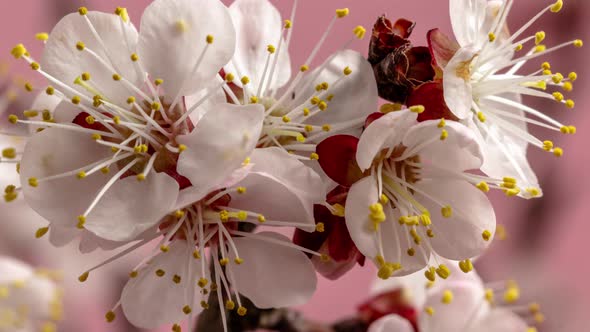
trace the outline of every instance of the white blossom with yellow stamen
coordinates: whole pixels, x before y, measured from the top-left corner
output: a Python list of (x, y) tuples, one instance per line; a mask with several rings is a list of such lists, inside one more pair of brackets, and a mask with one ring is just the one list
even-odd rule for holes
[[(443, 80), (445, 100), (451, 112), (477, 133), (484, 149), (484, 163), (481, 170), (492, 177), (508, 176), (517, 179), (516, 186), (520, 196), (527, 198), (542, 196), (537, 179), (526, 158), (526, 150), (529, 145), (543, 149), (559, 157), (563, 154), (563, 150), (550, 141), (540, 139), (529, 133), (527, 126), (532, 125), (567, 134), (575, 134), (576, 127), (565, 125), (543, 111), (530, 106), (521, 100), (521, 96), (529, 96), (554, 100), (568, 108), (574, 108), (574, 102), (556, 89), (563, 89), (566, 93), (573, 89), (573, 82), (577, 77), (576, 73), (565, 75), (551, 72), (551, 64), (545, 63), (537, 70), (527, 74), (518, 74), (524, 65), (549, 53), (569, 46), (582, 47), (582, 40), (574, 40), (549, 48), (543, 44), (546, 34), (542, 31), (527, 35), (528, 28), (544, 14), (550, 12), (557, 13), (563, 8), (563, 1), (559, 0), (547, 6), (514, 33), (510, 34), (506, 26), (508, 15), (514, 4), (513, 0), (496, 1), (478, 0), (450, 0), (450, 11), (453, 30), (458, 43), (456, 53), (452, 59), (437, 62), (446, 63)], [(452, 49), (456, 46), (446, 45)]]

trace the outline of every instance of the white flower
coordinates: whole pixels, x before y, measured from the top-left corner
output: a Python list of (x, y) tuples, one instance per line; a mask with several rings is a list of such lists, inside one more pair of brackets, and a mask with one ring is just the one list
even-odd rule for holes
[(62, 313), (60, 292), (56, 284), (51, 278), (51, 273), (42, 270), (36, 271), (24, 263), (8, 257), (0, 256), (0, 331), (7, 332), (56, 331), (56, 324), (61, 318)]
[[(479, 169), (482, 161), (481, 149), (470, 129), (456, 122), (435, 121), (417, 122), (417, 114), (409, 110), (387, 113), (369, 125), (359, 139), (356, 160), (365, 177), (352, 185), (347, 197), (345, 213), (346, 223), (352, 238), (359, 250), (379, 267), (379, 276), (384, 279), (394, 276), (406, 275), (424, 268), (432, 257), (443, 257), (456, 260), (464, 260), (480, 255), (489, 244), (494, 234), (496, 225), (494, 210), (486, 196), (474, 186), (482, 178), (464, 172)], [(444, 278), (449, 274), (444, 266), (431, 266), (429, 276), (432, 280), (438, 275)], [(418, 112), (423, 111), (423, 107), (418, 106), (411, 109)]]
[[(51, 118), (44, 121), (22, 120), (13, 115), (9, 120), (14, 123), (34, 125), (45, 129), (31, 138), (26, 147), (21, 162), (22, 191), (29, 205), (58, 228), (62, 228), (58, 242), (64, 242), (76, 228), (89, 230), (95, 235), (110, 241), (124, 242), (132, 239), (155, 226), (174, 206), (179, 190), (192, 184), (206, 191), (209, 185), (222, 181), (215, 174), (242, 162), (248, 155), (259, 134), (256, 124), (261, 121), (262, 107), (220, 105), (215, 115), (221, 120), (235, 122), (228, 134), (222, 130), (209, 136), (219, 154), (226, 154), (225, 158), (208, 160), (218, 162), (214, 167), (189, 174), (203, 158), (191, 165), (190, 158), (197, 158), (192, 150), (198, 148), (200, 138), (207, 130), (202, 124), (197, 131), (191, 117), (202, 103), (215, 96), (208, 93), (191, 105), (184, 97), (199, 93), (213, 85), (219, 86), (218, 72), (231, 57), (235, 48), (235, 33), (227, 8), (218, 0), (160, 0), (152, 3), (144, 12), (140, 34), (130, 21), (125, 9), (119, 7), (115, 14), (89, 12), (84, 8), (63, 18), (50, 34), (40, 63), (35, 62), (23, 46), (19, 45), (13, 49), (13, 56), (26, 60), (53, 85), (46, 89), (47, 94), (63, 99), (55, 109)], [(200, 14), (203, 9), (209, 13), (205, 18)], [(238, 140), (241, 146), (231, 145)]]
[[(454, 275), (446, 280), (442, 280), (435, 283), (429, 282), (419, 274), (398, 278), (402, 281), (396, 285), (383, 285), (390, 282), (377, 281), (380, 289), (405, 287), (403, 291), (418, 295), (413, 305), (419, 310), (417, 325), (420, 332), (447, 332), (466, 331), (489, 332), (535, 332), (535, 328), (528, 325), (527, 321), (530, 317), (538, 322), (542, 315), (539, 310), (539, 305), (535, 303), (528, 305), (515, 305), (520, 296), (520, 288), (513, 282), (508, 282), (504, 285), (486, 285), (475, 272), (463, 273), (457, 268), (456, 262), (445, 261)], [(389, 315), (377, 321), (370, 326), (369, 332), (410, 332), (415, 331), (409, 321), (397, 315)]]
[(231, 76), (237, 75), (240, 79), (235, 81), (237, 95), (229, 91), (233, 103), (259, 103), (265, 106), (265, 120), (259, 143), (260, 147), (277, 146), (294, 153), (300, 159), (318, 159), (314, 146), (323, 139), (336, 133), (357, 131), (362, 127), (364, 120), (377, 106), (377, 88), (372, 67), (362, 55), (346, 48), (356, 38), (363, 38), (366, 30), (359, 26), (354, 29), (355, 36), (315, 70), (310, 70), (310, 66), (337, 20), (348, 15), (348, 9), (338, 9), (326, 30), (297, 74), (292, 77), (289, 51), (293, 27), (297, 25), (295, 18), (297, 1), (294, 6), (290, 19), (283, 22), (277, 9), (267, 0), (238, 0), (233, 2), (229, 9), (237, 31), (237, 45), (235, 55), (224, 69)]
[[(450, 0), (450, 12), (453, 29), (458, 45), (437, 33), (431, 33), (431, 46), (439, 65), (444, 66), (444, 94), (447, 105), (454, 114), (477, 133), (483, 147), (485, 156), (482, 171), (491, 177), (500, 178), (507, 176), (517, 179), (516, 189), (521, 197), (530, 198), (542, 195), (537, 179), (526, 158), (526, 149), (529, 144), (548, 151), (559, 157), (564, 152), (550, 141), (537, 138), (526, 129), (529, 124), (568, 134), (576, 133), (575, 127), (564, 125), (542, 111), (527, 105), (521, 100), (521, 96), (530, 96), (555, 100), (569, 108), (574, 108), (574, 101), (565, 98), (561, 92), (548, 92), (547, 88), (562, 88), (568, 92), (572, 90), (572, 83), (577, 77), (576, 73), (571, 73), (565, 77), (561, 73), (552, 74), (549, 63), (544, 63), (540, 69), (531, 73), (518, 74), (525, 64), (546, 54), (570, 45), (582, 47), (582, 40), (576, 40), (548, 48), (542, 44), (546, 34), (542, 31), (529, 35), (525, 31), (545, 13), (560, 11), (564, 3), (560, 0), (546, 7), (511, 36), (506, 26), (507, 18), (513, 4), (513, 0), (498, 1), (476, 0)], [(534, 44), (527, 53), (517, 54), (530, 43)]]

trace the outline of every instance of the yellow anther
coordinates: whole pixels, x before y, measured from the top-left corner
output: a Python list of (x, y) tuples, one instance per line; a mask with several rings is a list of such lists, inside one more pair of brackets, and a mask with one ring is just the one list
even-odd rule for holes
[(90, 115), (85, 118), (85, 122), (90, 125), (94, 124), (96, 121), (94, 117)]
[[(533, 317), (536, 323), (541, 324), (545, 321), (545, 316), (541, 313), (536, 313)], [(535, 331), (536, 332), (536, 329), (533, 328)]]
[(564, 82), (562, 88), (565, 90), (563, 91), (571, 92), (573, 89), (573, 84), (571, 82), (567, 81), (568, 82)]
[(219, 260), (220, 265), (223, 266), (227, 266), (229, 263), (229, 259), (227, 258), (223, 258)]
[(243, 317), (244, 316), (247, 314), (247, 309), (245, 307), (241, 306), (240, 306), (237, 311), (238, 315)]
[(310, 103), (313, 105), (316, 105), (320, 103), (321, 101), (321, 99), (319, 97), (315, 96), (310, 99)]
[(195, 250), (193, 253), (193, 258), (195, 259), (199, 259), (201, 258), (201, 254), (200, 254), (199, 250)]
[(528, 308), (530, 313), (533, 314), (540, 312), (541, 309), (540, 304), (536, 303), (531, 303)]
[(300, 143), (304, 143), (306, 140), (305, 136), (303, 136), (300, 132), (298, 135), (297, 133), (296, 140)]
[(434, 238), (435, 236), (435, 235), (432, 229), (428, 229), (426, 233), (429, 238)]
[(78, 179), (82, 179), (86, 178), (87, 175), (85, 171), (81, 171), (77, 173), (77, 177)]
[(130, 272), (129, 275), (130, 278), (136, 278), (138, 275), (138, 271), (134, 270)]
[(206, 37), (206, 41), (208, 44), (212, 44), (214, 41), (214, 36), (212, 35), (207, 35)]
[(563, 134), (569, 134), (569, 130), (568, 126), (563, 126), (560, 128), (560, 132)]
[(554, 143), (551, 141), (548, 140), (543, 142), (543, 149), (548, 152), (552, 150), (554, 146)]
[(322, 101), (318, 103), (318, 107), (321, 111), (325, 111), (328, 107), (327, 103), (324, 101)]
[(402, 109), (402, 105), (401, 104), (393, 103), (384, 103), (380, 108), (380, 112), (385, 114), (401, 110)]
[(175, 332), (182, 332), (182, 329), (180, 325), (178, 324), (174, 324), (172, 327), (172, 331)]
[(494, 301), (494, 291), (491, 289), (486, 289), (485, 292), (485, 298), (488, 303), (492, 304)]
[(167, 273), (164, 270), (160, 269), (159, 269), (155, 271), (156, 276), (161, 277), (162, 277)]
[(423, 226), (430, 226), (432, 223), (430, 216), (430, 215), (426, 213), (419, 216), (420, 221)]
[(565, 104), (567, 108), (573, 109), (575, 106), (575, 102), (573, 100), (569, 99), (567, 100), (566, 100)]
[(285, 116), (282, 117), (282, 121), (285, 123), (287, 123), (291, 122), (291, 121), (290, 117), (289, 117), (285, 115)]
[(42, 33), (37, 33), (35, 36), (36, 39), (42, 41), (47, 41), (49, 39), (49, 35), (48, 33), (40, 32)]
[(316, 226), (315, 231), (321, 233), (325, 232), (325, 227), (324, 223), (320, 222), (316, 224)]
[(14, 148), (6, 148), (2, 150), (2, 157), (9, 159), (13, 159), (16, 158), (17, 154), (16, 153), (16, 149)]
[(186, 305), (187, 306), (184, 306), (182, 310), (184, 314), (188, 315), (192, 313), (192, 308), (190, 306)]
[(543, 70), (542, 74), (543, 72), (543, 76), (544, 75), (548, 76), (553, 75), (552, 71), (550, 70)]
[(89, 276), (89, 272), (86, 272), (84, 273), (78, 277), (79, 282), (86, 282)]
[(452, 291), (448, 290), (445, 290), (443, 293), (442, 299), (442, 303), (446, 304), (450, 304), (453, 300), (454, 297)]
[(443, 129), (441, 132), (440, 139), (442, 141), (446, 140), (448, 138), (448, 134), (449, 135), (447, 130)]
[(78, 9), (78, 13), (81, 15), (87, 15), (88, 11), (89, 10), (85, 7), (81, 7)]
[(127, 102), (128, 104), (132, 104), (135, 103), (136, 99), (135, 97), (131, 96), (127, 98)]
[(534, 50), (534, 53), (540, 53), (546, 51), (546, 46), (542, 44), (538, 45), (537, 45)]
[(443, 217), (447, 218), (451, 218), (452, 216), (452, 207), (448, 205), (441, 208), (441, 213)]
[(559, 102), (562, 102), (564, 99), (564, 95), (561, 93), (559, 92), (555, 92), (552, 94), (555, 100)]
[(472, 261), (469, 259), (465, 259), (467, 260), (460, 261), (458, 264), (460, 268), (464, 273), (468, 273), (472, 271), (474, 267)]
[(577, 130), (578, 129), (574, 126), (573, 126), (569, 125), (571, 126), (567, 126), (568, 130), (568, 133), (571, 134), (576, 134)]
[(86, 216), (82, 215), (81, 215), (77, 217), (78, 222), (76, 226), (79, 229), (84, 229), (84, 226), (87, 220)]
[(37, 178), (33, 177), (32, 177), (28, 179), (28, 184), (32, 187), (38, 187), (38, 182)]
[(121, 76), (118, 74), (114, 74), (113, 73), (112, 78), (114, 81), (119, 81), (121, 80)]
[(250, 157), (246, 157), (243, 162), (242, 165), (245, 166), (250, 164), (251, 160), (251, 158)]
[(254, 104), (258, 103), (258, 99), (259, 100), (257, 96), (252, 96), (250, 99), (250, 103), (253, 104)]
[(518, 44), (515, 48), (514, 50), (517, 52), (522, 50), (523, 49), (523, 45), (522, 44)]
[[(307, 108), (304, 108), (303, 111), (303, 115), (305, 116), (309, 116), (310, 112), (311, 111)], [(313, 131), (313, 126), (312, 129)], [(306, 127), (307, 129), (307, 126)]]
[(242, 258), (238, 257), (237, 256), (234, 260), (234, 263), (238, 265), (240, 265), (244, 263), (244, 260)]
[(117, 7), (114, 13), (120, 17), (124, 22), (128, 22), (129, 20), (129, 16), (126, 8), (122, 7)]
[(267, 52), (271, 54), (274, 54), (276, 51), (276, 47), (274, 45), (270, 44), (268, 45), (267, 46)]
[(40, 68), (40, 65), (36, 62), (32, 62), (30, 65), (31, 69), (36, 71), (37, 70), (41, 69)]
[(379, 255), (378, 254), (375, 258), (376, 265), (378, 266), (382, 266), (386, 264), (386, 262), (383, 256)]
[(557, 73), (552, 77), (552, 81), (556, 84), (558, 84), (562, 82), (564, 78), (564, 77), (561, 73)]
[(315, 128), (311, 125), (305, 125), (304, 130), (305, 128), (305, 131), (309, 133), (313, 131), (314, 129)]
[(578, 39), (574, 41), (573, 44), (575, 47), (580, 48), (583, 46), (583, 41), (579, 39)]
[(442, 264), (436, 269), (436, 271), (437, 275), (443, 279), (447, 279), (451, 274), (451, 272), (449, 268), (446, 265)]
[(267, 220), (266, 219), (264, 215), (258, 215), (257, 220), (258, 218), (258, 222), (263, 223)]
[(419, 114), (424, 112), (425, 111), (425, 107), (421, 105), (416, 105), (409, 107), (409, 109), (412, 112)]
[(47, 95), (53, 95), (55, 93), (55, 89), (51, 86), (48, 86), (45, 91)]
[(130, 56), (131, 61), (136, 62), (140, 59), (139, 58), (138, 54), (134, 53), (133, 52)]
[(556, 13), (560, 11), (563, 7), (563, 0), (558, 0), (550, 7), (551, 12)]
[(354, 35), (359, 39), (363, 39), (365, 37), (366, 33), (366, 29), (362, 26), (358, 25), (360, 26), (355, 27), (353, 31)]
[(377, 274), (380, 279), (385, 280), (389, 279), (393, 274), (395, 272), (393, 268), (388, 264), (384, 264), (384, 265), (380, 267)]
[(337, 9), (336, 11), (336, 15), (338, 18), (342, 18), (348, 16), (350, 12), (351, 11), (347, 8), (343, 8), (341, 9)]
[(343, 217), (345, 216), (345, 207), (342, 205), (337, 203), (337, 204), (332, 205), (332, 209), (333, 208), (331, 211), (332, 215)]
[(482, 237), (485, 241), (489, 241), (491, 239), (492, 235), (492, 233), (488, 230), (484, 230), (482, 233)]
[(407, 255), (411, 257), (413, 257), (415, 254), (415, 249), (413, 248), (409, 248), (407, 251)]
[(290, 20), (285, 20), (284, 23), (284, 28), (286, 29), (290, 29), (292, 26), (292, 21)]
[(389, 203), (389, 198), (384, 194), (383, 193), (380, 197), (380, 200), (381, 204), (385, 204), (384, 205)]
[(310, 160), (319, 160), (319, 155), (316, 153), (314, 152), (310, 154)]
[(104, 167), (100, 169), (101, 173), (106, 174), (108, 174), (110, 172), (110, 168), (106, 167)]
[(576, 72), (572, 72), (568, 74), (568, 77), (571, 82), (572, 80), (572, 82), (577, 80), (578, 76)]
[(550, 70), (551, 68), (551, 66), (549, 62), (544, 62), (541, 66), (542, 69), (545, 70)]
[(73, 96), (71, 100), (72, 104), (76, 105), (80, 104), (81, 100), (82, 99), (78, 96)]
[(427, 279), (432, 282), (435, 282), (436, 278), (436, 269), (433, 267), (431, 267), (427, 270), (426, 270), (424, 274)]
[(434, 308), (430, 306), (426, 306), (424, 310), (426, 314), (430, 315), (428, 316), (433, 316), (435, 312)]
[(556, 157), (560, 157), (563, 156), (563, 149), (558, 147), (553, 149), (553, 153)]
[(492, 32), (491, 31), (488, 35), (488, 38), (489, 42), (494, 42), (496, 39), (496, 35)]
[(520, 291), (518, 287), (509, 287), (504, 293), (504, 300), (505, 302), (510, 304), (516, 302), (520, 297)]
[(516, 179), (512, 177), (503, 177), (503, 181), (504, 183), (513, 184), (517, 184), (517, 179)]
[(238, 220), (243, 221), (247, 220), (248, 216), (248, 213), (245, 211), (239, 211), (236, 216)]
[(386, 220), (386, 216), (383, 210), (383, 205), (380, 203), (374, 203), (369, 206), (369, 218), (373, 225), (373, 228), (375, 231), (378, 230), (379, 224), (385, 221)]
[(116, 318), (116, 314), (112, 311), (110, 311), (106, 313), (105, 316), (106, 321), (110, 323), (114, 321)]
[(154, 80), (154, 84), (155, 86), (159, 86), (163, 84), (164, 82), (164, 80), (160, 78)]
[(489, 185), (485, 182), (481, 182), (477, 184), (476, 187), (481, 190), (481, 191), (486, 193), (490, 191)]
[(80, 41), (76, 43), (76, 49), (80, 51), (83, 51), (85, 48), (85, 44), (82, 42)]
[(248, 76), (243, 76), (241, 79), (241, 83), (244, 85), (246, 85), (250, 83), (250, 80)]
[(322, 126), (322, 130), (328, 132), (331, 130), (331, 126), (327, 124)]
[(516, 187), (517, 188), (509, 189), (504, 191), (505, 193), (508, 197), (512, 197), (516, 196), (520, 193), (520, 189)]
[(28, 54), (28, 52), (26, 48), (25, 48), (23, 44), (18, 44), (11, 50), (11, 54), (17, 59), (19, 59)]
[(484, 113), (480, 111), (480, 112), (477, 113), (478, 120), (483, 123), (484, 122), (486, 121), (486, 117)]
[(86, 72), (85, 72), (80, 75), (82, 76), (80, 76), (83, 81), (88, 81), (92, 78), (91, 77), (90, 73)]
[(535, 44), (537, 45), (541, 44), (541, 43), (544, 39), (545, 41), (546, 35), (544, 31), (540, 31), (535, 34)]
[(162, 107), (162, 105), (158, 102), (153, 102), (151, 105), (151, 109), (155, 111), (160, 111)]
[(49, 230), (49, 228), (47, 227), (43, 227), (38, 229), (37, 230), (35, 233), (35, 237), (38, 239), (44, 236)]
[(24, 84), (24, 87), (27, 92), (31, 92), (33, 91), (33, 87), (32, 84), (27, 82), (27, 83)]
[(347, 66), (347, 68), (346, 66), (343, 70), (343, 74), (347, 76), (350, 76), (348, 75), (352, 74), (352, 70), (351, 68)]
[(309, 66), (307, 65), (303, 65), (300, 67), (300, 71), (303, 72), (305, 72), (309, 70)]

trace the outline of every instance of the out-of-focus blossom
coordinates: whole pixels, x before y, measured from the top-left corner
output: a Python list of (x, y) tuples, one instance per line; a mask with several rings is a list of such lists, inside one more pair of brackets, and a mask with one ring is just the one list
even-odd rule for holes
[(0, 331), (7, 332), (31, 332), (36, 331), (51, 332), (56, 331), (56, 324), (62, 317), (61, 291), (55, 282), (56, 275), (51, 271), (45, 270), (35, 270), (26, 264), (12, 258), (0, 256)]
[(564, 1), (559, 0), (543, 9), (528, 22), (511, 35), (507, 29), (506, 22), (514, 1), (450, 0), (450, 14), (456, 42), (445, 36), (438, 30), (431, 31), (429, 35), (431, 49), (437, 64), (444, 68), (443, 81), (445, 102), (452, 113), (476, 133), (483, 147), (485, 156), (482, 171), (490, 176), (498, 178), (507, 176), (518, 180), (512, 190), (517, 190), (519, 195), (526, 198), (537, 197), (542, 194), (537, 178), (526, 157), (526, 149), (530, 145), (546, 150), (559, 158), (564, 152), (550, 141), (539, 139), (526, 129), (529, 124), (568, 134), (574, 134), (577, 128), (560, 123), (542, 110), (536, 109), (522, 102), (521, 95), (538, 97), (556, 101), (568, 108), (574, 108), (574, 102), (558, 90), (571, 91), (578, 74), (572, 72), (568, 75), (551, 72), (551, 65), (545, 61), (535, 72), (519, 74), (524, 65), (549, 53), (572, 45), (580, 48), (583, 44), (581, 40), (574, 40), (549, 48), (544, 45), (545, 32), (527, 33), (529, 27), (547, 12), (559, 13)]
[[(350, 151), (334, 154), (335, 161), (320, 160), (324, 170), (332, 179), (345, 185), (353, 183), (347, 196), (345, 210), (346, 223), (351, 236), (359, 251), (372, 260), (379, 268), (379, 276), (384, 279), (413, 273), (425, 267), (432, 256), (458, 260), (465, 260), (480, 255), (489, 244), (495, 231), (495, 214), (487, 197), (474, 186), (482, 178), (464, 172), (480, 168), (482, 160), (481, 149), (470, 129), (456, 122), (434, 121), (417, 122), (417, 112), (423, 112), (423, 107), (416, 106), (411, 109), (388, 113), (370, 123), (359, 139), (348, 136), (335, 136), (324, 141), (320, 147), (332, 151)], [(443, 278), (449, 275), (446, 266), (432, 266), (429, 271), (430, 278), (434, 279), (437, 274)], [(335, 169), (331, 165), (341, 165)]]
[(414, 47), (409, 39), (416, 23), (404, 19), (400, 19), (393, 23), (384, 16), (380, 16), (374, 26), (369, 51), (368, 61), (372, 64), (379, 89), (379, 96), (392, 102), (404, 104), (413, 91), (423, 83), (431, 81), (435, 78), (435, 72), (432, 63), (432, 58), (428, 47)]
[(277, 9), (267, 0), (236, 0), (229, 8), (237, 32), (237, 45), (235, 55), (224, 69), (227, 75), (240, 77), (235, 83), (233, 91), (227, 91), (232, 102), (237, 104), (256, 103), (264, 105), (265, 109), (264, 124), (258, 147), (278, 146), (293, 153), (298, 158), (306, 160), (315, 160), (319, 158), (315, 151), (316, 144), (326, 137), (343, 132), (359, 131), (363, 124), (365, 117), (377, 108), (377, 88), (370, 64), (357, 52), (347, 49), (348, 45), (357, 38), (362, 39), (365, 33), (365, 29), (359, 26), (354, 31), (354, 35), (340, 50), (332, 55), (314, 70), (310, 70), (310, 66), (336, 22), (349, 14), (348, 9), (339, 9), (309, 56), (296, 75), (292, 75), (289, 51), (292, 32), (300, 20), (295, 20), (296, 4), (290, 18), (283, 22)]

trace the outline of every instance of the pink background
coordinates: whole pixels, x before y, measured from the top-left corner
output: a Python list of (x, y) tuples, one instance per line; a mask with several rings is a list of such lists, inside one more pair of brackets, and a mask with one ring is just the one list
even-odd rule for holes
[[(530, 154), (546, 194), (543, 199), (532, 201), (505, 198), (500, 195), (493, 196), (497, 208), (498, 222), (508, 226), (508, 241), (495, 243), (495, 249), (480, 261), (481, 272), (491, 281), (515, 278), (520, 281), (528, 298), (539, 299), (547, 310), (548, 322), (539, 331), (582, 331), (583, 321), (578, 313), (587, 310), (590, 290), (586, 282), (590, 273), (590, 261), (585, 254), (590, 228), (588, 222), (590, 193), (586, 190), (590, 184), (589, 176), (585, 172), (590, 162), (585, 143), (589, 140), (590, 116), (586, 113), (590, 100), (590, 95), (582, 93), (588, 86), (588, 66), (586, 60), (590, 55), (585, 47), (581, 49), (568, 48), (550, 56), (553, 67), (566, 73), (577, 69), (580, 78), (571, 94), (577, 104), (574, 111), (543, 102), (542, 108), (567, 124), (575, 124), (579, 130), (577, 136), (559, 137), (536, 129), (541, 138), (554, 138), (564, 149), (565, 155), (559, 160), (541, 151), (531, 151)], [(302, 64), (334, 13), (335, 8), (350, 7), (351, 15), (337, 24), (333, 33), (319, 54), (319, 62), (351, 37), (353, 28), (360, 24), (369, 30), (379, 14), (386, 13), (392, 19), (404, 17), (418, 22), (412, 38), (416, 45), (424, 45), (427, 30), (437, 27), (451, 34), (447, 0), (384, 1), (368, 0), (321, 0), (317, 1), (301, 0), (291, 48), (291, 58), (295, 66)], [(25, 43), (33, 55), (40, 55), (42, 44), (33, 38), (35, 32), (50, 31), (58, 15), (76, 10), (82, 4), (93, 10), (111, 11), (118, 5), (127, 6), (134, 22), (138, 26), (141, 11), (150, 1), (122, 1), (20, 0), (0, 2), (0, 29), (3, 33), (0, 39), (0, 49), (8, 60), (10, 48), (20, 42)], [(320, 281), (319, 290), (311, 302), (301, 309), (311, 318), (328, 322), (354, 313), (355, 307), (366, 298), (375, 269), (367, 267), (362, 269), (358, 268), (337, 282)], [(65, 319), (84, 322), (83, 331), (114, 331), (113, 326), (107, 326), (102, 317), (114, 300), (109, 289), (113, 289), (124, 281), (124, 273), (117, 278), (107, 275), (98, 280), (89, 280), (88, 288), (96, 289), (88, 297), (84, 296), (85, 287), (79, 287), (76, 301), (84, 301), (82, 306), (69, 306)], [(548, 36), (546, 43), (552, 45), (575, 38), (588, 39), (588, 25), (585, 21), (590, 13), (590, 2), (586, 0), (566, 0), (566, 6), (560, 15), (547, 15), (529, 31), (533, 34), (537, 29), (546, 31)], [(518, 0), (509, 21), (512, 30), (517, 29), (549, 1)], [(34, 77), (24, 64), (10, 60), (14, 71), (30, 79)], [(289, 15), (292, 1), (275, 1), (283, 16)], [(355, 49), (366, 55), (368, 39), (351, 45)], [(64, 331), (76, 330), (81, 325), (70, 325)], [(117, 325), (128, 331), (120, 318)]]

